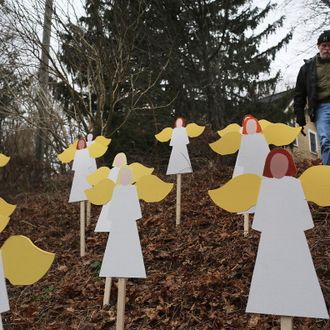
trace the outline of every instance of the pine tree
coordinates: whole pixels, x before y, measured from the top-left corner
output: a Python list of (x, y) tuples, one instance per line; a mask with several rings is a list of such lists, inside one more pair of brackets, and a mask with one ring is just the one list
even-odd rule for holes
[[(221, 128), (227, 123), (238, 118), (244, 110), (244, 105), (269, 93), (274, 87), (279, 78), (279, 74), (263, 79), (270, 71), (270, 65), (276, 54), (292, 38), (290, 33), (272, 47), (260, 52), (260, 46), (264, 40), (282, 26), (285, 17), (279, 18), (260, 32), (260, 25), (276, 6), (270, 3), (261, 9), (253, 5), (252, 0), (185, 0), (167, 1), (163, 0), (137, 1), (111, 0), (113, 1), (86, 0), (86, 15), (80, 19), (80, 24), (67, 26), (67, 32), (63, 34), (62, 59), (73, 76), (78, 88), (70, 91), (62, 85), (61, 94), (71, 108), (79, 106), (79, 120), (88, 118), (97, 132), (110, 132), (123, 127), (135, 113), (161, 108), (166, 109), (168, 123), (172, 121), (171, 117), (179, 115), (211, 123), (214, 129)], [(68, 95), (77, 99), (79, 95), (79, 102), (68, 102)], [(77, 109), (67, 113), (77, 116)], [(155, 111), (156, 119), (158, 113), (165, 113)], [(137, 122), (140, 117), (134, 117)]]

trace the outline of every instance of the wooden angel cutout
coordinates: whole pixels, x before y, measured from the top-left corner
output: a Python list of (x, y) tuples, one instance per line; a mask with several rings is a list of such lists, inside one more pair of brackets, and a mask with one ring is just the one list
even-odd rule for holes
[[(0, 329), (3, 329), (1, 313), (9, 311), (9, 303), (5, 280), (6, 277), (12, 285), (29, 285), (38, 281), (47, 272), (54, 260), (54, 254), (42, 250), (35, 246), (29, 238), (19, 235), (15, 235), (8, 238), (4, 243), (0, 249)], [(7, 203), (4, 199), (0, 198), (0, 233), (4, 230), (10, 219), (10, 216), (17, 206)]]
[(202, 134), (205, 127), (197, 125), (193, 123), (188, 124), (185, 128), (184, 124), (184, 120), (181, 118), (177, 118), (174, 129), (168, 127), (164, 129), (159, 133), (155, 136), (158, 141), (162, 142), (166, 142), (170, 140), (170, 145), (172, 148), (167, 170), (167, 175), (174, 174), (192, 173), (192, 168), (188, 152), (187, 146), (189, 143), (189, 137), (196, 137)]
[(179, 225), (181, 221), (181, 174), (188, 173), (192, 173), (192, 168), (187, 147), (187, 144), (189, 144), (189, 137), (197, 137), (202, 134), (205, 128), (204, 126), (200, 126), (194, 123), (190, 123), (185, 128), (183, 118), (177, 118), (174, 129), (168, 127), (164, 129), (159, 133), (155, 135), (156, 139), (161, 142), (166, 142), (170, 140), (170, 145), (172, 148), (167, 170), (167, 175), (173, 174), (177, 174), (177, 192), (176, 215), (176, 225)]
[[(108, 179), (116, 184), (119, 172), (122, 167), (127, 166), (127, 156), (123, 153), (119, 153), (115, 156), (111, 170), (107, 167), (103, 167), (99, 168), (96, 172), (92, 174), (87, 177), (88, 182), (93, 186), (98, 185), (96, 184), (102, 185), (101, 181)], [(95, 232), (110, 232), (111, 224), (111, 214), (109, 213), (111, 210), (111, 200), (102, 206), (101, 212), (96, 225)], [(154, 169), (146, 167), (139, 163), (134, 163), (128, 165), (132, 172), (132, 183), (138, 182), (140, 178), (146, 175), (150, 175)], [(110, 294), (111, 290), (112, 278), (110, 277), (106, 277), (104, 294), (103, 305), (108, 305), (110, 301)]]
[[(108, 179), (103, 180), (90, 189), (85, 192), (89, 200), (96, 205), (102, 205), (111, 200), (109, 208), (109, 216), (111, 217), (110, 228), (111, 233), (108, 240), (100, 272), (100, 277), (118, 277), (120, 280), (119, 287), (124, 290), (118, 293), (118, 302), (123, 301), (125, 296), (124, 286), (127, 278), (145, 278), (146, 274), (136, 221), (142, 217), (139, 199), (142, 199), (147, 202), (157, 202), (165, 198), (172, 189), (174, 184), (165, 183), (153, 175), (146, 175), (142, 177), (133, 185), (133, 171), (127, 166), (121, 166), (116, 183)], [(117, 325), (119, 329), (123, 328), (123, 313), (122, 306), (117, 311)]]
[(74, 175), (70, 192), (69, 203), (76, 202), (80, 202), (80, 255), (84, 256), (86, 251), (85, 240), (85, 219), (87, 218), (87, 226), (90, 221), (90, 204), (87, 202), (87, 216), (85, 214), (85, 202), (87, 198), (84, 191), (92, 186), (87, 182), (87, 176), (96, 171), (96, 163), (95, 159), (104, 155), (111, 140), (99, 135), (93, 142), (93, 134), (88, 134), (87, 139), (87, 143), (84, 137), (81, 137), (60, 154), (59, 153), (58, 157), (62, 163), (68, 163), (73, 160), (72, 170), (74, 171)]
[(322, 318), (328, 318), (328, 313), (315, 270), (304, 231), (314, 227), (310, 210), (307, 201), (312, 201), (322, 206), (330, 206), (330, 166), (315, 166), (306, 170), (299, 179), (295, 178), (296, 170), (291, 154), (285, 149), (273, 149), (267, 156), (262, 177), (252, 174), (246, 174), (236, 177), (220, 188), (209, 192), (212, 199), (217, 205), (231, 212), (243, 211), (256, 204), (256, 208), (252, 228), (261, 232), (260, 240), (250, 290), (246, 312), (253, 313), (272, 314), (293, 317), (291, 316)]

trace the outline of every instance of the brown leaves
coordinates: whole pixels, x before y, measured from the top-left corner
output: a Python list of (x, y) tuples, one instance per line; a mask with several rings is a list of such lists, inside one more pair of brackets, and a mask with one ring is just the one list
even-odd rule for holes
[[(279, 329), (279, 317), (247, 314), (245, 308), (260, 234), (252, 231), (248, 238), (243, 238), (243, 216), (231, 214), (220, 209), (211, 202), (206, 191), (217, 186), (229, 179), (232, 169), (220, 166), (216, 161), (209, 168), (182, 177), (182, 216), (180, 228), (175, 227), (175, 193), (171, 193), (162, 203), (143, 204), (143, 218), (138, 221), (139, 231), (147, 274), (147, 279), (129, 279), (127, 286), (125, 321), (125, 329), (196, 329), (200, 330), (215, 329)], [(37, 193), (19, 196), (16, 200), (18, 208), (8, 229), (12, 233), (25, 234), (38, 241), (42, 248), (56, 253), (55, 263), (48, 275), (35, 285), (25, 288), (8, 286), (11, 307), (11, 311), (3, 315), (5, 329), (81, 329), (114, 329), (116, 317), (117, 282), (114, 278), (111, 291), (110, 306), (102, 308), (104, 281), (98, 274), (108, 235), (93, 232), (101, 208), (92, 207), (92, 223), (87, 232), (87, 255), (82, 260), (79, 256), (79, 206), (67, 203), (68, 192), (56, 191), (48, 195)], [(315, 217), (315, 227), (307, 235), (326, 302), (330, 306), (329, 232), (329, 209), (312, 206)], [(328, 321), (296, 318), (294, 322), (296, 329), (330, 329)]]

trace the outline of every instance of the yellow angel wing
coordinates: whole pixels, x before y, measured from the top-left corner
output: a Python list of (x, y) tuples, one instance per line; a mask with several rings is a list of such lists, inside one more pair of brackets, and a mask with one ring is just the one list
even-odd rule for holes
[(0, 198), (0, 215), (6, 216), (10, 216), (14, 211), (16, 207), (17, 206), (6, 202), (4, 199)]
[(275, 123), (277, 124), (272, 124), (267, 126), (262, 132), (264, 135), (266, 139), (268, 144), (272, 144), (278, 146), (283, 146), (287, 145), (291, 143), (296, 139), (299, 134), (301, 130), (301, 127), (291, 127), (287, 125), (280, 123)]
[(108, 179), (104, 179), (98, 183), (93, 187), (84, 191), (87, 197), (90, 202), (96, 205), (103, 205), (110, 201), (112, 197), (113, 190), (115, 186), (115, 184), (112, 180)]
[(94, 142), (102, 145), (107, 146), (111, 143), (111, 139), (109, 138), (107, 138), (103, 136), (99, 136), (95, 138)]
[(9, 161), (10, 159), (11, 158), (4, 155), (5, 154), (0, 153), (0, 167), (4, 167)]
[(274, 124), (273, 123), (264, 119), (262, 119), (258, 121), (261, 127), (262, 131), (267, 127), (270, 125)]
[(63, 151), (62, 153), (58, 154), (58, 159), (63, 163), (67, 163), (71, 162), (74, 158), (76, 150), (77, 141), (73, 142), (75, 143), (70, 144), (68, 148)]
[(94, 186), (101, 181), (107, 178), (110, 172), (110, 169), (107, 167), (103, 166), (98, 169), (93, 173), (87, 176), (87, 180), (90, 185)]
[(149, 175), (142, 177), (136, 184), (136, 185), (139, 197), (141, 199), (147, 202), (158, 202), (165, 198), (170, 192), (173, 188), (173, 184), (171, 183), (167, 183), (158, 178), (157, 176), (153, 175)]
[(154, 170), (154, 168), (149, 168), (137, 162), (130, 164), (129, 167), (131, 169), (133, 178), (132, 177), (132, 182), (137, 182), (139, 181), (141, 177), (148, 175), (152, 175), (151, 174)]
[(166, 128), (165, 128), (159, 133), (155, 135), (156, 139), (161, 142), (166, 142), (170, 140), (172, 135), (173, 129), (169, 127), (168, 127)]
[(205, 126), (200, 126), (194, 123), (191, 123), (186, 126), (187, 135), (192, 138), (197, 137), (203, 133), (205, 129)]
[(225, 184), (221, 187), (213, 190), (209, 190), (208, 192), (213, 202), (220, 207), (230, 212), (242, 212), (247, 210), (256, 204), (259, 192), (261, 180), (261, 177), (254, 174), (243, 174), (232, 179)]
[(230, 132), (236, 132), (240, 133), (241, 131), (241, 126), (235, 123), (231, 124), (230, 124), (223, 129), (216, 132), (222, 137), (226, 134)]
[(95, 142), (89, 146), (88, 149), (90, 157), (94, 158), (98, 158), (104, 155), (109, 147), (106, 146)]
[(1, 251), (3, 260), (3, 265), (5, 277), (14, 285), (29, 285), (34, 283), (43, 277), (50, 267), (54, 260), (55, 254), (43, 250), (34, 245), (30, 239), (24, 236), (17, 235), (15, 236), (11, 236), (3, 245), (0, 251)]
[(103, 136), (98, 136), (94, 141), (88, 148), (89, 152), (89, 155), (93, 158), (98, 158), (104, 155), (106, 152), (111, 141), (111, 139), (108, 139)]
[(212, 150), (221, 155), (226, 155), (235, 153), (240, 147), (242, 135), (238, 132), (233, 131), (226, 134), (221, 138), (218, 140), (214, 142), (209, 144)]
[(314, 166), (307, 169), (299, 178), (302, 184), (306, 199), (315, 203), (321, 206), (330, 206), (330, 166), (318, 165), (319, 166)]
[(10, 219), (9, 216), (1, 215), (0, 216), (0, 233), (2, 232), (7, 225)]

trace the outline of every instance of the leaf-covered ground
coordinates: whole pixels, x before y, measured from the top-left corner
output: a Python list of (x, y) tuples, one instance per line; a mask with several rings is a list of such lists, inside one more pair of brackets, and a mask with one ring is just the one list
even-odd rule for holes
[[(175, 190), (161, 203), (150, 204), (142, 203), (143, 218), (138, 223), (147, 274), (147, 279), (129, 279), (127, 286), (125, 329), (279, 329), (279, 317), (245, 314), (245, 308), (260, 234), (253, 232), (244, 239), (242, 216), (229, 214), (215, 206), (208, 197), (207, 190), (217, 187), (229, 179), (233, 169), (210, 160), (205, 165), (203, 170), (199, 169), (191, 175), (183, 175), (182, 198), (182, 224), (176, 229), (175, 222)], [(7, 282), (11, 311), (3, 314), (4, 328), (8, 330), (25, 329), (111, 329), (115, 328), (117, 291), (116, 282), (112, 285), (110, 306), (102, 308), (104, 281), (98, 274), (108, 234), (93, 233), (100, 208), (92, 206), (92, 221), (87, 230), (87, 256), (81, 259), (79, 255), (79, 204), (67, 204), (70, 181), (68, 177), (55, 178), (38, 192), (2, 196), (18, 205), (9, 225), (0, 237), (0, 244), (11, 234), (23, 234), (31, 238), (39, 247), (56, 253), (56, 259), (49, 273), (37, 284), (27, 287), (14, 287)], [(330, 208), (321, 208), (311, 205), (314, 216), (315, 228), (307, 232), (307, 237), (326, 302), (330, 308)], [(328, 320), (294, 318), (294, 329), (330, 329), (330, 324)], [(174, 176), (165, 180), (175, 180)]]

